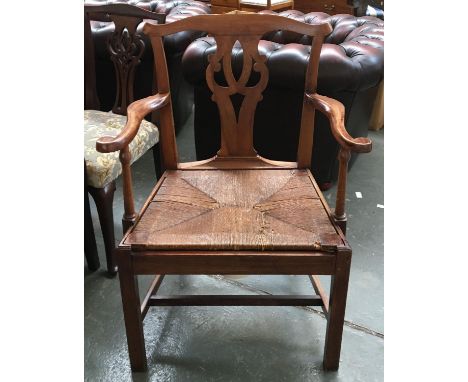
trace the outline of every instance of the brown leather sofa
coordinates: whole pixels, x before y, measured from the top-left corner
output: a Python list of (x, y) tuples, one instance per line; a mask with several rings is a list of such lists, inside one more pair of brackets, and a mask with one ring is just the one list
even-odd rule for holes
[[(384, 22), (374, 17), (356, 17), (344, 14), (331, 16), (324, 13), (314, 12), (306, 14), (294, 10), (279, 13), (285, 17), (290, 17), (308, 23), (327, 21), (332, 25), (333, 31), (326, 39), (321, 52), (318, 80), (318, 93), (335, 98), (343, 103), (346, 109), (346, 127), (352, 136), (367, 136), (369, 120), (378, 86), (384, 75)], [(304, 88), (305, 74), (311, 41), (309, 37), (282, 31), (275, 31), (263, 36), (259, 46), (260, 52), (267, 56), (267, 64), (270, 74), (269, 84), (263, 94), (263, 100), (259, 103), (254, 124), (254, 144), (259, 154), (265, 157), (278, 160), (295, 161), (297, 148)], [(219, 147), (220, 137), (218, 111), (215, 103), (210, 100), (211, 93), (205, 84), (205, 69), (207, 65), (207, 56), (215, 51), (216, 45), (212, 38), (204, 37), (192, 43), (187, 49), (182, 60), (182, 67), (187, 81), (195, 86), (195, 135), (197, 159), (202, 160), (214, 155)], [(314, 147), (312, 158), (312, 172), (323, 189), (329, 187), (332, 180), (336, 179), (338, 146), (330, 131), (328, 121), (321, 113), (316, 113)], [(239, 76), (242, 65), (242, 51), (238, 44), (233, 49), (233, 67)], [(233, 99), (235, 107), (239, 107), (241, 99), (238, 97)], [(261, 13), (274, 13), (269, 10)], [(351, 158), (351, 165), (355, 158)]]
[[(181, 59), (185, 50), (190, 43), (205, 34), (197, 31), (185, 31), (165, 37), (164, 43), (170, 78), (176, 130), (180, 128), (192, 112), (193, 104), (193, 87), (184, 80), (181, 68)], [(92, 21), (92, 34), (96, 52), (95, 56), (96, 66), (97, 89), (101, 110), (106, 111), (111, 109), (114, 101), (116, 84), (114, 68), (107, 52), (106, 41), (114, 30), (113, 23)], [(190, 0), (85, 0), (86, 4), (128, 3), (153, 12), (166, 14), (166, 24), (174, 21), (195, 15), (211, 13), (208, 5), (202, 2)], [(149, 39), (142, 33), (145, 44), (145, 50), (135, 74), (134, 99), (140, 99), (153, 94), (153, 55)], [(139, 27), (141, 31), (143, 23)]]

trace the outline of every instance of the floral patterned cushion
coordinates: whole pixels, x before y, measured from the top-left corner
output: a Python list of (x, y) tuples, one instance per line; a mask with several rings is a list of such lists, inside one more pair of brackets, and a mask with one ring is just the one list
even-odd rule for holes
[[(117, 136), (126, 124), (127, 117), (107, 112), (92, 110), (84, 110), (84, 157), (86, 162), (88, 185), (98, 188), (101, 188), (119, 176), (122, 170), (121, 164), (119, 158), (119, 152), (105, 153), (101, 153), (96, 150), (96, 142), (100, 137), (107, 136)], [(159, 141), (159, 132), (157, 126), (145, 120), (141, 124), (137, 134), (129, 146), (132, 157), (132, 163), (138, 159), (147, 151)]]

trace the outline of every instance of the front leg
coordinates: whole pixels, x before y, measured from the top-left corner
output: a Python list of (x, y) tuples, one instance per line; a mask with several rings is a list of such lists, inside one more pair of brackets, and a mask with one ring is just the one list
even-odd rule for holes
[(344, 324), (346, 303), (351, 261), (351, 250), (346, 251), (338, 251), (336, 261), (335, 272), (332, 276), (330, 291), (328, 318), (327, 324), (323, 365), (325, 370), (336, 371), (339, 367), (340, 354), (341, 350), (343, 328)]
[(141, 311), (137, 275), (134, 274), (131, 253), (127, 251), (119, 249), (117, 251), (118, 269), (120, 282), (122, 303), (126, 330), (127, 341), (131, 367), (132, 371), (143, 371), (147, 370), (147, 363)]

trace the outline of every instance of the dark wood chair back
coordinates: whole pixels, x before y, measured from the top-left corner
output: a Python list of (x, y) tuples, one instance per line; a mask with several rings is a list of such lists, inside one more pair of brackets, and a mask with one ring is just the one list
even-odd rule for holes
[[(158, 64), (156, 69), (158, 90), (161, 94), (170, 93), (169, 81), (162, 37), (184, 30), (198, 30), (207, 32), (216, 39), (217, 47), (215, 54), (209, 56), (209, 63), (206, 70), (206, 81), (212, 93), (212, 99), (218, 106), (221, 123), (221, 146), (216, 158), (259, 158), (253, 146), (253, 128), (254, 116), (257, 104), (262, 98), (262, 93), (267, 86), (269, 74), (265, 63), (267, 58), (259, 53), (258, 42), (265, 33), (280, 29), (307, 35), (313, 37), (310, 58), (306, 74), (305, 93), (310, 94), (316, 93), (319, 58), (324, 37), (332, 31), (332, 27), (327, 23), (313, 25), (300, 22), (289, 18), (273, 15), (234, 12), (229, 14), (217, 15), (203, 15), (187, 18), (170, 24), (160, 25), (145, 24), (143, 30), (150, 36), (155, 60)], [(162, 151), (164, 159), (164, 164), (167, 169), (176, 169), (178, 165), (172, 111), (167, 107), (162, 113), (160, 126)], [(298, 167), (303, 169), (310, 166), (314, 120), (314, 111), (304, 98), (304, 104), (301, 129), (301, 142), (298, 148)], [(237, 40), (243, 48), (243, 68), (237, 79), (233, 72), (231, 60), (232, 49)], [(241, 94), (243, 99), (237, 116), (231, 98), (233, 94)], [(226, 82), (222, 84), (217, 82), (215, 73), (222, 73)], [(254, 85), (250, 84), (252, 71), (257, 72), (258, 80)]]
[(90, 21), (114, 22), (115, 30), (108, 40), (107, 45), (110, 57), (114, 65), (116, 78), (116, 98), (111, 112), (122, 115), (126, 115), (128, 105), (134, 101), (133, 93), (134, 85), (135, 69), (139, 63), (145, 47), (144, 41), (141, 34), (137, 32), (138, 25), (144, 20), (153, 20), (164, 25), (166, 15), (154, 13), (129, 4), (116, 4), (104, 5), (84, 5), (85, 68), (85, 109), (99, 109), (99, 102), (96, 85), (95, 54)]

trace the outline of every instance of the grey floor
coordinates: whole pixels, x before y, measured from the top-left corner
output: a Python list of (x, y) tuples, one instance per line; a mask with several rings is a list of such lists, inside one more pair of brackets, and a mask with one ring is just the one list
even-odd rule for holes
[[(128, 358), (118, 279), (108, 279), (103, 269), (90, 274), (85, 265), (84, 276), (84, 307), (85, 381), (331, 381), (383, 381), (384, 331), (384, 237), (383, 233), (384, 209), (376, 206), (384, 204), (384, 132), (368, 133), (374, 144), (373, 152), (359, 157), (350, 172), (348, 184), (348, 239), (353, 249), (353, 256), (340, 367), (338, 372), (324, 372), (321, 365), (322, 361), (326, 321), (319, 309), (292, 307), (181, 307), (151, 308), (145, 320), (144, 328), (149, 368), (147, 373), (131, 373)], [(280, 293), (287, 294), (311, 293), (310, 281), (304, 276), (250, 276), (233, 278), (214, 276), (166, 276), (161, 287), (161, 293), (250, 294)], [(133, 165), (134, 185), (136, 204), (138, 209), (154, 185), (154, 170), (151, 152)], [(189, 121), (178, 136), (181, 161), (194, 160), (193, 133), (193, 122)], [(120, 218), (123, 212), (121, 181), (119, 179), (114, 204), (116, 237), (121, 238)], [(105, 265), (104, 249), (96, 211), (91, 201), (92, 214), (101, 263)], [(152, 278), (143, 276), (140, 280), (140, 293), (144, 294)], [(335, 192), (333, 188), (324, 194), (333, 206)], [(322, 281), (328, 289), (329, 279), (323, 276)], [(362, 198), (357, 198), (356, 192), (362, 192)]]

